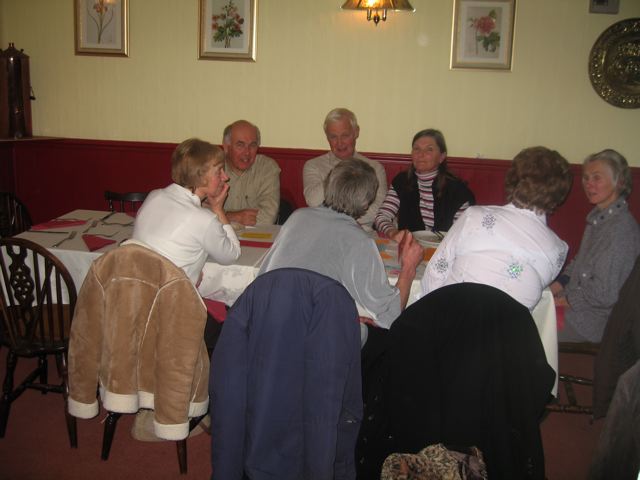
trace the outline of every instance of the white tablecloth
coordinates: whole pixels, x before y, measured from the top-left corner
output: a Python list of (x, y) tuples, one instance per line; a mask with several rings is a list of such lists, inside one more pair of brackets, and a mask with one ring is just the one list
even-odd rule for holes
[[(99, 225), (87, 232), (96, 234), (105, 233), (117, 242), (96, 251), (89, 252), (81, 237), (81, 233), (90, 225), (93, 220), (102, 218), (109, 212), (88, 210), (75, 210), (60, 218), (84, 219), (88, 221), (85, 225), (58, 229), (66, 232), (74, 230), (78, 232), (75, 238), (67, 241), (58, 248), (49, 248), (66, 235), (31, 231), (22, 233), (19, 237), (29, 239), (50, 249), (66, 265), (79, 291), (92, 262), (102, 254), (114, 248), (121, 242), (129, 238), (132, 232), (132, 218), (123, 213), (117, 213), (106, 221), (122, 225)], [(206, 298), (223, 302), (228, 305), (232, 305), (256, 276), (261, 262), (268, 249), (242, 245), (242, 253), (236, 264), (224, 266), (209, 260), (204, 266), (202, 281), (198, 288), (201, 295)], [(558, 361), (556, 315), (553, 297), (549, 289), (545, 289), (532, 314), (542, 341), (549, 365), (558, 372)], [(391, 283), (395, 285), (400, 267), (397, 256), (397, 244), (389, 240), (376, 238), (376, 242), (387, 271)], [(280, 226), (261, 226), (238, 231), (239, 239), (255, 242), (272, 242), (279, 231)], [(424, 265), (420, 265), (412, 285), (408, 304), (413, 303), (419, 296), (421, 279), (424, 272)], [(557, 391), (557, 378), (553, 392), (554, 396)], [(365, 309), (359, 308), (362, 314)]]

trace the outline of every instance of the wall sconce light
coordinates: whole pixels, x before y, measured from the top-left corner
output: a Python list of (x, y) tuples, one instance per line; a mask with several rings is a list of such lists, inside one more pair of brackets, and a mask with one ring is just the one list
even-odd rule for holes
[(409, 2), (408, 0), (348, 0), (342, 5), (341, 9), (358, 10), (367, 10), (367, 21), (373, 20), (376, 27), (380, 20), (386, 21), (388, 9), (398, 11), (409, 11), (414, 12), (415, 10)]

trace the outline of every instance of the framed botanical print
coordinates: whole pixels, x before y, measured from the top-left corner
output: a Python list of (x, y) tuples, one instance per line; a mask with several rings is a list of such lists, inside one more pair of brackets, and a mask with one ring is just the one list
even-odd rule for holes
[(258, 0), (200, 0), (199, 39), (199, 59), (226, 60), (256, 61), (256, 41), (257, 7)]
[(128, 0), (75, 0), (75, 51), (77, 55), (128, 56)]

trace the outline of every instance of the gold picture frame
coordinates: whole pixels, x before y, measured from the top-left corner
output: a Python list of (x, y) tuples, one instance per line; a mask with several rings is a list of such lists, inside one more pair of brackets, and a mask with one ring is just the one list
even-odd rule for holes
[(512, 62), (516, 4), (516, 0), (454, 0), (450, 69), (511, 70)]
[(117, 56), (128, 57), (129, 53), (128, 33), (128, 0), (74, 0), (75, 32), (75, 55)]
[(256, 61), (257, 13), (258, 0), (200, 0), (199, 29), (199, 59), (215, 60)]

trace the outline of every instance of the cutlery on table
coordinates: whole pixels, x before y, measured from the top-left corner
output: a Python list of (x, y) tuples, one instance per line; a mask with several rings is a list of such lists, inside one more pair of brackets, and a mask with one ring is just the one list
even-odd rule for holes
[(93, 220), (89, 226), (84, 230), (83, 231), (82, 233), (86, 233), (87, 232), (93, 228), (95, 228), (98, 224), (99, 220)]
[(104, 221), (117, 213), (116, 211), (113, 211), (100, 218), (99, 220), (104, 223)]
[(127, 226), (132, 226), (134, 223), (133, 219), (132, 221), (126, 223), (112, 222), (102, 221), (101, 223), (104, 225), (108, 225)]
[(76, 231), (71, 231), (68, 236), (56, 243), (52, 245), (52, 248), (54, 248), (58, 247), (63, 243), (74, 238), (76, 238), (75, 237), (77, 233)]
[(109, 234), (100, 233), (96, 233), (92, 235), (109, 238), (113, 237), (119, 233), (120, 233), (120, 230), (118, 230), (114, 232)]

